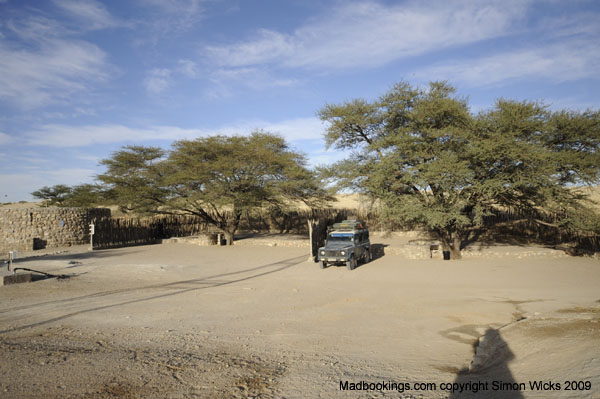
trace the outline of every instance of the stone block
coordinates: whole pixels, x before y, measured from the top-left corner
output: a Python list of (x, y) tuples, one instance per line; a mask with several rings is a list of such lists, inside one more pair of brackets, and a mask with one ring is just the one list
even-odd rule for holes
[(13, 274), (12, 272), (4, 271), (0, 273), (0, 286), (14, 284), (23, 283), (32, 281), (32, 273), (19, 273)]

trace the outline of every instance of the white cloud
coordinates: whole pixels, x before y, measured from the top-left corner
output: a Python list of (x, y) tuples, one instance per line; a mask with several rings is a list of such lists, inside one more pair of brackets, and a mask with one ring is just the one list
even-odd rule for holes
[(244, 121), (214, 129), (198, 130), (198, 136), (206, 136), (219, 134), (228, 135), (247, 135), (254, 131), (259, 130), (280, 135), (290, 142), (295, 142), (322, 138), (323, 134), (324, 128), (320, 119), (313, 117), (299, 118), (286, 120), (278, 122), (269, 122), (260, 120)]
[(11, 48), (4, 43), (0, 43), (0, 98), (11, 101), (25, 108), (33, 108), (51, 103), (63, 101), (72, 93), (86, 88), (89, 81), (105, 80), (107, 67), (104, 52), (94, 45), (84, 42), (56, 40), (51, 40), (43, 45), (39, 50), (20, 50)]
[(11, 174), (0, 174), (0, 202), (14, 202), (22, 200), (32, 200), (30, 193), (41, 188), (45, 185), (49, 185), (42, 176), (36, 174), (16, 173)]
[(143, 129), (132, 128), (121, 125), (110, 125), (112, 124), (79, 126), (54, 124), (45, 125), (38, 129), (27, 133), (25, 137), (28, 144), (35, 145), (64, 148), (69, 147), (82, 147), (95, 144), (118, 143), (134, 142), (135, 143), (142, 143), (147, 140), (174, 140), (196, 136), (201, 131), (192, 129), (187, 130), (175, 127), (159, 126)]
[(563, 96), (561, 97), (554, 97), (545, 98), (543, 102), (552, 110), (560, 111), (565, 109), (583, 111), (595, 109), (598, 109), (598, 102), (591, 100), (586, 100), (582, 98), (575, 96)]
[[(177, 140), (211, 136), (219, 134), (226, 135), (247, 135), (258, 129), (281, 135), (296, 149), (315, 147), (319, 149), (315, 151), (309, 149), (308, 157), (309, 165), (328, 163), (343, 157), (341, 152), (331, 151), (323, 152), (321, 143), (324, 126), (318, 118), (308, 117), (275, 122), (259, 121), (245, 121), (210, 129), (188, 129), (172, 126), (154, 126), (146, 128), (136, 128), (119, 125), (90, 125), (82, 126), (60, 125), (45, 125), (34, 131), (27, 132), (21, 137), (22, 145), (43, 147), (46, 153), (58, 153), (63, 148), (87, 147), (91, 149), (98, 144), (145, 144), (151, 141), (164, 141), (166, 146)], [(64, 184), (73, 185), (92, 181), (94, 175), (101, 172), (87, 168), (67, 168), (55, 170), (51, 167), (57, 161), (46, 159), (38, 153), (22, 153), (18, 163), (19, 169), (16, 173), (0, 174), (0, 187), (13, 187), (10, 189), (0, 190), (0, 194), (8, 193), (10, 201), (30, 198), (29, 193), (45, 185)], [(76, 159), (95, 162), (103, 157), (76, 151)]]
[(296, 50), (298, 46), (293, 37), (264, 29), (261, 29), (254, 40), (223, 47), (207, 47), (207, 52), (220, 64), (225, 66), (234, 67), (253, 65), (267, 63), (286, 58)]
[(81, 26), (87, 29), (101, 29), (113, 27), (122, 24), (118, 21), (109, 13), (104, 5), (94, 0), (54, 0), (54, 3), (61, 8), (77, 18), (82, 22)]
[(219, 134), (228, 135), (246, 135), (258, 130), (262, 130), (269, 133), (277, 134), (285, 138), (289, 142), (295, 142), (319, 139), (323, 137), (324, 128), (321, 121), (317, 118), (313, 117), (299, 118), (286, 120), (278, 122), (270, 122), (258, 120), (248, 121), (244, 121), (214, 129), (200, 131), (199, 136), (206, 136)]
[(89, 88), (90, 83), (106, 80), (111, 69), (106, 60), (106, 54), (94, 44), (63, 37), (67, 32), (54, 21), (38, 17), (32, 17), (20, 23), (11, 23), (8, 27), (23, 40), (23, 42), (0, 40), (0, 100), (5, 100), (26, 109), (31, 109), (45, 105), (70, 101), (73, 94)]
[(233, 95), (232, 86), (243, 87), (249, 88), (255, 90), (263, 90), (281, 87), (287, 87), (296, 86), (300, 84), (302, 80), (289, 78), (280, 78), (276, 77), (271, 73), (263, 68), (245, 67), (232, 69), (223, 68), (211, 72), (209, 79), (214, 86), (206, 92), (207, 96), (215, 98), (228, 97)]
[(7, 144), (12, 141), (12, 138), (8, 134), (0, 132), (0, 145), (4, 145)]
[(24, 41), (36, 43), (42, 42), (62, 36), (70, 33), (65, 27), (56, 21), (40, 15), (31, 15), (26, 18), (13, 20), (14, 19), (7, 20), (5, 27), (11, 31)]
[(194, 62), (190, 60), (182, 59), (178, 61), (178, 66), (177, 68), (178, 72), (189, 78), (196, 78), (198, 75), (198, 68), (195, 62)]
[(195, 14), (199, 13), (203, 10), (201, 6), (204, 0), (139, 0), (143, 3), (157, 7), (161, 9), (161, 11), (171, 14), (186, 15)]
[(45, 186), (52, 186), (58, 184), (74, 185), (93, 182), (93, 178), (98, 172), (92, 169), (76, 168), (67, 168), (55, 170), (36, 169), (28, 173), (0, 174), (0, 201), (8, 201), (31, 200), (34, 198), (29, 194)]
[(566, 43), (555, 44), (499, 53), (491, 56), (451, 62), (447, 62), (422, 69), (415, 73), (416, 77), (425, 80), (447, 79), (453, 82), (460, 82), (472, 86), (493, 86), (506, 81), (524, 79), (536, 79), (543, 78), (558, 82), (570, 81), (590, 77), (597, 77), (600, 70), (600, 49), (596, 44), (589, 41), (572, 40)]
[(279, 134), (291, 142), (306, 140), (321, 139), (324, 128), (319, 118), (310, 117), (292, 119), (278, 122), (254, 121), (246, 121), (211, 129), (188, 129), (172, 126), (155, 126), (147, 128), (133, 128), (121, 125), (96, 125), (78, 126), (54, 124), (45, 125), (36, 130), (28, 132), (24, 136), (27, 144), (31, 145), (63, 148), (72, 147), (82, 147), (96, 144), (119, 143), (143, 143), (149, 140), (157, 140), (172, 141), (182, 139), (191, 139), (213, 135), (222, 134), (227, 135), (248, 134), (255, 130), (261, 129), (268, 132)]
[(566, 15), (560, 15), (545, 18), (541, 21), (538, 29), (545, 32), (544, 37), (550, 39), (558, 37), (564, 37), (584, 34), (585, 35), (598, 35), (600, 32), (600, 26), (598, 23), (599, 13), (588, 10), (585, 12), (577, 12)]
[(290, 141), (298, 141), (320, 139), (322, 138), (325, 128), (320, 119), (315, 117), (309, 117), (305, 118), (297, 118), (275, 123), (266, 123), (262, 125), (262, 129), (269, 132), (281, 134), (285, 138)]
[(176, 34), (187, 31), (193, 28), (202, 20), (204, 11), (203, 4), (206, 0), (137, 0), (144, 5), (152, 7), (158, 11), (154, 17), (147, 18), (142, 22), (149, 25), (154, 35), (158, 35), (153, 40), (158, 40), (161, 36), (174, 33)]
[(345, 2), (326, 15), (311, 21), (290, 34), (266, 30), (259, 31), (254, 39), (222, 46), (210, 46), (205, 49), (208, 56), (219, 66), (232, 68), (271, 63), (291, 67), (339, 69), (377, 66), (395, 60), (429, 52), (436, 49), (465, 44), (505, 35), (513, 24), (521, 18), (530, 1), (496, 1), (480, 2), (464, 0), (448, 2), (437, 1), (429, 2), (411, 2), (393, 6), (388, 6), (375, 2)]
[(63, 184), (72, 185), (90, 182), (97, 173), (97, 171), (92, 169), (78, 168), (70, 168), (66, 169), (50, 170), (42, 174), (47, 177), (47, 181), (52, 182), (50, 185), (57, 184)]
[(169, 86), (171, 79), (171, 71), (168, 69), (156, 68), (149, 71), (147, 76), (144, 81), (144, 85), (147, 91), (152, 94), (157, 94), (162, 92), (166, 90)]
[(176, 78), (183, 76), (187, 78), (194, 79), (198, 76), (198, 71), (196, 63), (190, 60), (182, 59), (178, 61), (176, 66), (172, 68), (156, 68), (152, 69), (146, 73), (146, 77), (143, 82), (146, 91), (150, 94), (159, 94), (168, 89)]

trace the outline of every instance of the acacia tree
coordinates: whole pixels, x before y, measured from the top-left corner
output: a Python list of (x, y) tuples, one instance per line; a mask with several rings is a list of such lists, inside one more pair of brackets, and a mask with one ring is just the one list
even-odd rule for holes
[(30, 194), (37, 199), (41, 199), (44, 206), (62, 206), (72, 191), (72, 188), (69, 186), (61, 184), (48, 187), (50, 186), (45, 186), (40, 189), (35, 191)]
[(107, 172), (97, 177), (109, 187), (114, 198), (124, 209), (147, 213), (194, 214), (223, 232), (228, 244), (232, 244), (242, 216), (251, 209), (268, 205), (283, 206), (289, 200), (302, 201), (314, 207), (327, 197), (307, 168), (305, 159), (302, 155), (291, 150), (282, 137), (262, 132), (256, 132), (249, 136), (216, 136), (175, 142), (169, 152), (151, 147), (131, 146), (113, 154), (112, 158), (101, 161), (107, 168)]
[(118, 204), (123, 212), (136, 212), (142, 214), (148, 214), (155, 213), (160, 206), (166, 206), (169, 191), (163, 185), (162, 180), (164, 176), (166, 151), (160, 148), (135, 145), (131, 146), (124, 146), (122, 150), (113, 153), (111, 158), (99, 161), (101, 164), (107, 167), (107, 172), (96, 177), (103, 185), (108, 197), (112, 203)]
[(47, 186), (31, 193), (34, 197), (42, 200), (43, 206), (74, 207), (93, 207), (101, 203), (104, 198), (104, 193), (101, 187), (95, 184), (84, 184), (72, 186), (60, 184), (49, 187)]
[[(450, 251), (453, 259), (460, 258), (461, 247), (471, 232), (484, 228), (484, 217), (501, 207), (523, 210), (550, 210), (563, 216), (559, 224), (573, 228), (597, 228), (597, 222), (589, 223), (590, 217), (597, 218), (584, 202), (585, 196), (571, 188), (575, 185), (594, 184), (600, 180), (600, 115), (598, 111), (574, 112), (567, 111), (551, 112), (539, 103), (499, 100), (491, 110), (474, 115), (470, 112), (467, 100), (456, 96), (454, 88), (444, 82), (432, 82), (427, 90), (417, 89), (402, 81), (373, 103), (358, 98), (339, 105), (326, 105), (319, 112), (320, 119), (329, 123), (325, 138), (328, 145), (353, 150), (351, 157), (329, 168), (328, 175), (336, 177), (341, 187), (353, 187), (383, 201), (387, 216), (402, 222), (423, 225), (439, 238), (444, 250)], [(581, 218), (582, 211), (589, 217)]]

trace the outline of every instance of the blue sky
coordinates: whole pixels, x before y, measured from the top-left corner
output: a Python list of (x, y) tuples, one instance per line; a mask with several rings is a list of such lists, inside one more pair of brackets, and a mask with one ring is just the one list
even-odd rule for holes
[(0, 202), (29, 200), (31, 192), (46, 185), (91, 183), (102, 168), (98, 162), (126, 144), (169, 146), (174, 140), (217, 134), (247, 134), (257, 128), (283, 135), (294, 148), (305, 153), (312, 165), (336, 161), (346, 154), (326, 149), (322, 138), (325, 127), (315, 114), (324, 105), (358, 97), (374, 100), (401, 79), (421, 87), (433, 80), (447, 80), (469, 99), (473, 112), (490, 107), (496, 99), (542, 100), (552, 108), (597, 109), (600, 101), (600, 2), (593, 0), (409, 1), (221, 0), (0, 0)]

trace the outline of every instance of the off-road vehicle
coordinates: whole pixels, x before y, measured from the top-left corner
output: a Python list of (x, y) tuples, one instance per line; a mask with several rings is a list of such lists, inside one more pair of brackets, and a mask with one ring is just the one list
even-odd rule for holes
[(326, 268), (329, 264), (345, 264), (349, 270), (353, 270), (357, 265), (360, 260), (365, 263), (371, 261), (371, 248), (368, 229), (365, 223), (357, 220), (346, 220), (340, 223), (336, 223), (328, 229), (328, 233), (326, 243), (324, 247), (319, 248), (317, 258), (322, 269)]

